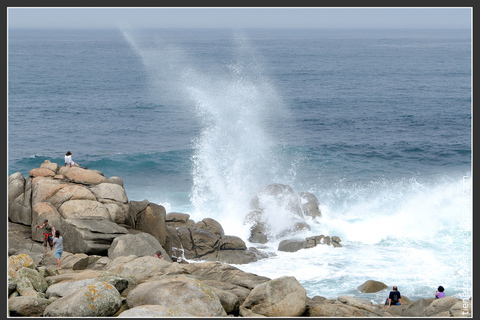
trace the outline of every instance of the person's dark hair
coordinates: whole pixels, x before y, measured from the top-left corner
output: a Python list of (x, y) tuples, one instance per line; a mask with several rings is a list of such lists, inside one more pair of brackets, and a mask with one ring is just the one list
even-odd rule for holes
[(58, 238), (60, 235), (60, 231), (58, 230), (55, 231), (55, 236)]
[(46, 219), (45, 218), (44, 223), (48, 222), (48, 219)]
[(162, 256), (162, 252), (161, 251), (157, 251), (156, 253), (155, 251), (155, 255), (160, 256)]
[(443, 286), (439, 286), (438, 289), (439, 292), (444, 292), (444, 287)]
[(393, 290), (398, 290), (397, 286), (393, 286)]
[(72, 154), (70, 151), (67, 151), (66, 155), (68, 156)]

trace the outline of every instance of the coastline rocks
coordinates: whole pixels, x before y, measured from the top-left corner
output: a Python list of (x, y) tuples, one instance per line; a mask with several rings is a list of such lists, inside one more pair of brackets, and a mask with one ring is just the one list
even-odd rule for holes
[(269, 317), (291, 317), (300, 316), (305, 312), (306, 306), (306, 291), (294, 277), (283, 276), (258, 285), (252, 290), (240, 307), (240, 315), (244, 316), (261, 315)]
[(265, 243), (290, 235), (296, 234), (305, 230), (310, 230), (310, 225), (305, 221), (305, 217), (314, 219), (321, 217), (318, 200), (312, 193), (303, 192), (300, 196), (296, 194), (291, 186), (275, 183), (263, 187), (251, 201), (250, 206), (251, 211), (245, 218), (244, 223), (250, 226), (250, 234), (249, 241), (255, 243)]
[(54, 301), (47, 299), (43, 298), (39, 298), (28, 296), (19, 296), (8, 299), (8, 308), (10, 316), (27, 317), (39, 317), (43, 316), (44, 311), (47, 306)]
[(124, 311), (117, 316), (121, 318), (124, 317), (131, 317), (135, 318), (142, 317), (193, 317), (193, 315), (180, 310), (174, 308), (166, 307), (159, 305), (140, 305), (142, 306), (135, 307)]

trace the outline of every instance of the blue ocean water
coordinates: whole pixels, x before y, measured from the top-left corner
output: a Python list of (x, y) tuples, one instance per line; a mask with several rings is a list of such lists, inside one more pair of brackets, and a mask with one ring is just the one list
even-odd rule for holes
[(64, 152), (71, 150), (75, 161), (110, 176), (122, 176), (129, 200), (148, 200), (165, 206), (168, 211), (187, 212), (195, 221), (211, 216), (221, 223), (227, 233), (249, 238), (243, 223), (250, 199), (265, 185), (274, 182), (291, 185), (296, 192), (309, 191), (318, 197), (323, 216), (308, 235), (338, 235), (342, 240), (343, 248), (319, 247), (294, 253), (276, 252), (277, 243), (267, 244), (278, 256), (239, 267), (247, 271), (275, 278), (281, 275), (294, 275), (307, 290), (308, 296), (319, 295), (334, 298), (344, 293), (381, 302), (386, 292), (375, 295), (361, 294), (355, 287), (372, 278), (398, 287), (410, 299), (432, 296), (439, 284), (446, 288), (447, 295), (461, 296), (471, 285), (471, 122), (472, 111), (471, 30), (363, 29), (251, 29), (243, 30), (197, 29), (88, 30), (10, 29), (8, 33), (8, 175), (20, 170), (24, 175), (47, 159), (62, 165)]

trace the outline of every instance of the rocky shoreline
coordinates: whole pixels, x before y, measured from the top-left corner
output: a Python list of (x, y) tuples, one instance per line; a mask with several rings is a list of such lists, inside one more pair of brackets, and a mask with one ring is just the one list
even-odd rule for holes
[[(272, 254), (262, 250), (262, 245), (248, 248), (243, 240), (233, 235), (226, 235), (218, 222), (208, 217), (195, 223), (188, 214), (172, 212), (167, 214), (164, 207), (148, 201), (128, 201), (121, 177), (105, 178), (101, 172), (77, 167), (61, 167), (47, 160), (38, 168), (32, 169), (26, 179), (21, 173), (11, 174), (8, 183), (8, 311), (10, 316), (103, 317), (225, 317), (229, 316), (252, 317), (367, 317), (413, 316), (417, 317), (470, 316), (471, 310), (470, 302), (451, 297), (410, 301), (406, 297), (404, 305), (391, 307), (386, 311), (384, 304), (373, 304), (367, 300), (346, 296), (330, 299), (317, 296), (308, 298), (305, 290), (294, 277), (281, 277), (273, 279), (241, 271), (230, 264), (241, 264), (268, 258)], [(304, 192), (298, 197), (286, 186), (276, 184), (268, 187), (263, 191), (278, 198), (286, 198), (296, 217), (294, 231), (309, 227), (300, 217), (321, 215), (313, 195)], [(56, 260), (50, 250), (45, 254), (42, 244), (42, 235), (35, 226), (42, 223), (45, 218), (64, 235), (64, 253), (62, 257), (62, 269), (56, 269)], [(320, 245), (341, 246), (341, 239), (335, 236), (320, 235), (300, 240), (296, 238), (282, 241), (277, 249), (291, 252)], [(260, 197), (248, 218), (255, 221), (250, 241), (261, 244), (269, 240), (268, 227), (262, 223)], [(153, 252), (162, 251), (165, 260), (154, 258)]]

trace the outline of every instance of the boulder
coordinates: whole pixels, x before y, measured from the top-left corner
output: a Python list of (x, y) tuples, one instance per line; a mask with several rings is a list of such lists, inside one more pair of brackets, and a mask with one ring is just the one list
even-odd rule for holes
[(61, 215), (65, 219), (80, 219), (88, 217), (100, 217), (105, 219), (110, 220), (110, 215), (106, 207), (101, 203), (96, 201), (88, 200), (70, 200), (65, 202), (60, 206), (58, 210)]
[(52, 171), (56, 174), (59, 168), (59, 165), (56, 163), (52, 163), (51, 161), (47, 160), (45, 160), (40, 166), (40, 168), (43, 168), (48, 169)]
[(173, 212), (171, 212), (166, 215), (166, 222), (167, 226), (176, 227), (174, 228), (183, 227), (194, 227), (195, 223), (193, 220), (189, 219), (190, 215), (189, 214)]
[(32, 179), (30, 178), (25, 179), (21, 173), (18, 172), (13, 174), (9, 177), (8, 190), (8, 217), (10, 221), (27, 225), (31, 225), (31, 205), (30, 201), (31, 195), (31, 183)]
[(317, 303), (309, 306), (309, 317), (364, 317), (367, 315), (357, 308), (340, 303)]
[(195, 252), (196, 252), (196, 257), (201, 257), (209, 253), (211, 253), (217, 250), (219, 245), (219, 238), (216, 234), (211, 231), (200, 229), (192, 228), (190, 230)]
[(118, 185), (122, 187), (124, 186), (124, 183), (122, 178), (117, 176), (113, 176), (107, 179), (107, 183), (113, 183)]
[(154, 236), (159, 242), (163, 248), (166, 244), (166, 238), (167, 234), (165, 220), (166, 212), (164, 207), (153, 203), (149, 203), (146, 208), (137, 214), (135, 221), (136, 221), (135, 226), (136, 229), (150, 234)]
[(95, 282), (55, 301), (45, 308), (44, 316), (57, 317), (99, 317), (112, 316), (120, 308), (122, 301), (120, 294), (114, 286), (106, 282)]
[(200, 260), (209, 261), (218, 261), (223, 263), (232, 264), (247, 264), (251, 262), (254, 262), (258, 260), (257, 255), (253, 252), (249, 250), (219, 250), (212, 253), (202, 256)]
[(60, 190), (64, 188), (70, 186), (66, 182), (49, 178), (37, 177), (32, 180), (32, 206), (36, 206), (34, 205), (41, 202), (47, 202), (52, 197)]
[(439, 315), (444, 312), (449, 312), (450, 309), (456, 304), (462, 300), (458, 298), (450, 297), (446, 297), (439, 299), (435, 299), (431, 302), (429, 306), (426, 307), (422, 313), (422, 316), (430, 317)]
[(149, 317), (151, 318), (156, 317), (193, 317), (193, 315), (189, 313), (182, 311), (177, 308), (172, 308), (159, 305), (143, 305), (141, 306), (135, 307), (124, 311), (117, 316), (121, 318), (126, 317), (138, 318)]
[(51, 177), (55, 176), (55, 172), (49, 169), (45, 168), (37, 168), (30, 170), (29, 175), (29, 176), (33, 178), (40, 177)]
[(220, 238), (225, 235), (224, 234), (224, 230), (220, 223), (217, 221), (213, 219), (209, 218), (206, 218), (201, 221), (197, 222), (194, 226), (195, 228), (204, 230), (212, 232), (219, 238)]
[(18, 270), (14, 276), (18, 291), (20, 295), (25, 296), (30, 296), (38, 298), (44, 298), (45, 296), (44, 294), (48, 287), (48, 285), (43, 276), (36, 270), (29, 268), (25, 267)]
[(83, 270), (87, 268), (89, 261), (89, 256), (86, 254), (82, 253), (78, 253), (69, 256), (62, 259), (62, 268), (66, 269), (79, 270)]
[(106, 202), (111, 201), (122, 203), (127, 203), (128, 199), (125, 190), (121, 185), (114, 183), (100, 183), (100, 184), (92, 186), (90, 189), (96, 197), (98, 201), (102, 202)]
[(118, 203), (103, 203), (104, 207), (106, 208), (108, 212), (110, 217), (109, 220), (117, 224), (122, 224), (127, 225), (130, 227), (134, 227), (134, 224), (129, 213), (129, 206), (128, 204)]
[(288, 240), (283, 240), (279, 243), (278, 250), (278, 251), (291, 252), (295, 252), (303, 248), (304, 242), (303, 240), (293, 239), (286, 239)]
[[(354, 307), (360, 310), (364, 315), (373, 317), (376, 316), (387, 316), (384, 310), (384, 305), (374, 305), (369, 301), (362, 299), (349, 296), (339, 296), (337, 300), (342, 303), (346, 304), (346, 305)], [(403, 307), (401, 306), (394, 306), (397, 307)]]
[(48, 219), (50, 225), (51, 225), (56, 229), (63, 229), (61, 217), (57, 210), (49, 203), (45, 202), (41, 202), (35, 204), (32, 209), (32, 218), (31, 235), (32, 239), (36, 241), (43, 242), (44, 237), (43, 233), (44, 229), (36, 228), (36, 225), (42, 226), (45, 219)]
[(43, 201), (47, 201), (58, 210), (61, 205), (65, 202), (71, 200), (85, 200), (96, 201), (96, 197), (88, 188), (81, 185), (77, 185), (69, 184), (59, 190), (54, 194), (50, 197)]
[(93, 170), (84, 169), (79, 167), (73, 167), (71, 168), (67, 166), (63, 166), (58, 170), (58, 174), (63, 175), (68, 181), (81, 184), (90, 185), (96, 185), (102, 183), (107, 182), (107, 178), (104, 177), (100, 172)]
[(304, 214), (306, 216), (314, 218), (321, 218), (321, 212), (319, 208), (319, 202), (316, 196), (311, 193), (307, 192), (302, 192), (298, 195), (301, 201), (301, 207)]
[(25, 254), (18, 254), (20, 255), (16, 255), (8, 257), (8, 275), (12, 277), (16, 276), (18, 270), (25, 267), (26, 268), (35, 269), (36, 265), (34, 261), (29, 255)]
[(183, 266), (189, 273), (198, 277), (204, 280), (214, 280), (240, 286), (251, 290), (256, 286), (269, 280), (269, 278), (250, 273), (245, 272), (232, 265), (226, 264), (219, 262), (206, 262), (202, 263), (194, 263)]
[(44, 298), (39, 298), (28, 296), (17, 296), (8, 300), (8, 309), (10, 313), (10, 316), (21, 317), (39, 317), (43, 316), (44, 311), (47, 306), (52, 303), (52, 301)]
[[(226, 308), (227, 313), (237, 313), (240, 305), (244, 302), (246, 298), (250, 293), (251, 290), (242, 286), (233, 284), (231, 283), (214, 280), (202, 279), (203, 282), (213, 288), (218, 294), (219, 290), (228, 292), (234, 294), (237, 298), (239, 303), (238, 308), (236, 307), (234, 311), (228, 311)], [(218, 295), (222, 300), (221, 294)]]
[(240, 307), (240, 315), (244, 316), (252, 313), (262, 315), (269, 317), (293, 317), (300, 316), (305, 312), (306, 306), (306, 291), (294, 277), (289, 276), (286, 276), (271, 280), (256, 286), (247, 297)]
[(155, 237), (150, 234), (146, 233), (141, 233), (133, 235), (132, 234), (122, 235), (114, 239), (108, 251), (108, 257), (112, 260), (120, 256), (125, 256), (134, 255), (139, 257), (144, 256), (153, 256), (154, 253), (159, 250), (162, 251), (162, 255), (165, 261), (173, 262), (172, 261), (159, 242)]
[(365, 282), (357, 288), (360, 291), (364, 293), (373, 293), (378, 292), (387, 288), (389, 287), (385, 284), (381, 282), (373, 280), (368, 280)]
[[(430, 298), (426, 299), (422, 298), (407, 305), (405, 309), (399, 310), (395, 310), (398, 308), (392, 309), (394, 308), (389, 308), (388, 311), (390, 313), (401, 316), (408, 316), (417, 317), (421, 316), (423, 312), (434, 300), (434, 298)], [(402, 304), (403, 302), (403, 295), (402, 297)], [(397, 307), (399, 306), (394, 306)]]
[(245, 243), (240, 237), (236, 236), (229, 235), (225, 235), (220, 238), (220, 244), (219, 249), (222, 250), (246, 250), (247, 248)]
[(99, 217), (86, 217), (82, 219), (64, 219), (63, 221), (64, 250), (73, 253), (84, 253), (90, 255), (107, 255), (113, 241), (117, 237), (128, 233), (127, 229), (124, 228), (106, 219)]
[(219, 298), (213, 289), (199, 280), (186, 277), (177, 277), (173, 278), (166, 278), (162, 280), (152, 281), (141, 283), (129, 292), (127, 296), (127, 304), (129, 308), (133, 308), (144, 305), (159, 305), (170, 308), (180, 310), (178, 311), (188, 313), (196, 317), (215, 317), (227, 315), (221, 303)]

